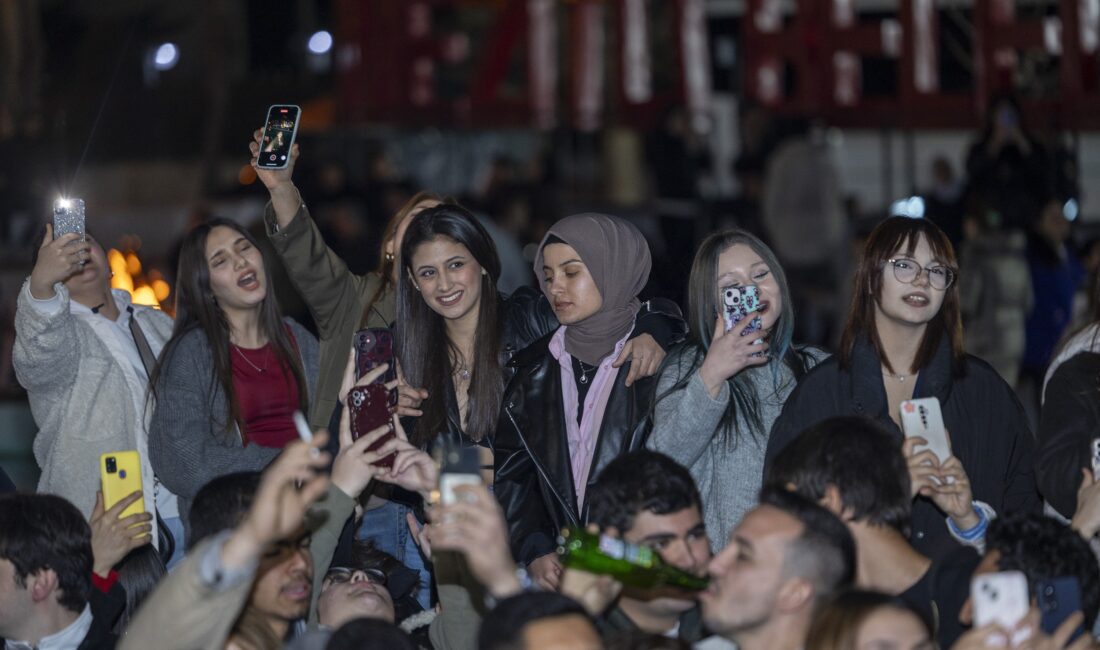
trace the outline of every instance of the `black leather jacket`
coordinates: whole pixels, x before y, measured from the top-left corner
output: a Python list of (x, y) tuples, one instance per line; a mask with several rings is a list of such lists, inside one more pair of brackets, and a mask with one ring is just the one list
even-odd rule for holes
[[(494, 490), (508, 520), (513, 556), (525, 564), (554, 550), (558, 531), (567, 526), (581, 525), (587, 521), (587, 502), (579, 507), (573, 481), (562, 394), (560, 366), (548, 349), (553, 331), (515, 355), (509, 365), (514, 374), (504, 394), (501, 415), (494, 442), (495, 473)], [(656, 376), (639, 380), (629, 387), (624, 386), (630, 368), (628, 363), (620, 369), (610, 393), (594, 452), (588, 482), (592, 484), (606, 465), (621, 454), (643, 447), (651, 426), (649, 415), (656, 385)], [(682, 338), (686, 330), (677, 306), (669, 300), (647, 302), (639, 316), (635, 334), (641, 330), (642, 319), (677, 324), (670, 339), (654, 338), (666, 348)]]

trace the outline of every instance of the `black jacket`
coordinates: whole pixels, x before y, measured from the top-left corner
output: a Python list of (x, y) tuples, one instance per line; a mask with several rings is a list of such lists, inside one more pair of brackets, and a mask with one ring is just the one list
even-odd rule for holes
[(1036, 477), (1041, 494), (1063, 517), (1072, 518), (1077, 506), (1077, 491), (1081, 481), (1081, 469), (1091, 468), (1091, 441), (1100, 435), (1100, 354), (1083, 352), (1072, 357), (1058, 368), (1047, 384), (1039, 428), (1039, 446), (1036, 456)]
[[(587, 519), (587, 502), (579, 510), (572, 475), (571, 460), (565, 417), (577, 417), (564, 411), (560, 366), (549, 350), (551, 333), (517, 354), (511, 363), (516, 372), (504, 395), (502, 412), (495, 439), (495, 468), (494, 489), (509, 525), (513, 557), (525, 564), (554, 550), (558, 531), (565, 527), (584, 524)], [(626, 388), (629, 363), (620, 368), (610, 393), (597, 439), (588, 481), (590, 487), (607, 463), (620, 455), (643, 447), (649, 430), (649, 413), (657, 377), (643, 379)]]
[[(937, 397), (940, 402), (945, 426), (950, 433), (953, 452), (958, 457), (969, 477), (974, 499), (990, 504), (1000, 515), (1009, 512), (1039, 512), (1041, 505), (1036, 489), (1033, 462), (1034, 441), (1023, 409), (1012, 390), (988, 364), (973, 356), (966, 355), (959, 376), (953, 376), (950, 345), (945, 340), (929, 364), (918, 376), (913, 397)], [(902, 433), (888, 414), (888, 403), (879, 359), (869, 341), (862, 339), (854, 346), (850, 370), (842, 370), (835, 356), (824, 361), (807, 374), (789, 397), (780, 416), (773, 425), (766, 456), (768, 463), (804, 429), (832, 416), (862, 416), (875, 420), (900, 437)], [(944, 516), (931, 501), (921, 497), (913, 505), (910, 541), (917, 550), (929, 557), (939, 558), (957, 545), (948, 531)]]

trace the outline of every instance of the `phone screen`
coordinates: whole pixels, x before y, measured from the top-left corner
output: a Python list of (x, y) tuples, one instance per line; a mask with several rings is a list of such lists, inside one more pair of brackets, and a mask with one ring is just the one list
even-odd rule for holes
[(296, 135), (300, 112), (299, 106), (289, 105), (276, 105), (269, 108), (257, 163), (258, 167), (273, 168), (285, 168), (289, 163), (290, 152)]

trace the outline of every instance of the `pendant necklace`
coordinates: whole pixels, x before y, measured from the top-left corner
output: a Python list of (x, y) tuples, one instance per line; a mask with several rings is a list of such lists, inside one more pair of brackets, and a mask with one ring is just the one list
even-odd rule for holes
[(233, 344), (233, 348), (237, 351), (240, 356), (245, 362), (259, 373), (264, 373), (266, 372), (269, 359), (270, 348), (265, 349), (264, 365), (262, 368), (253, 363), (244, 353), (239, 346)]

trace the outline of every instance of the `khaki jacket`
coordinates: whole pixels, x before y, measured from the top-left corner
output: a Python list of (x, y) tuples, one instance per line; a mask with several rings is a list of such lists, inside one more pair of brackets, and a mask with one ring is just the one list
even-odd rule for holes
[[(381, 284), (381, 278), (373, 273), (360, 276), (351, 273), (341, 258), (326, 245), (320, 232), (304, 203), (286, 228), (279, 228), (271, 203), (265, 208), (264, 219), (269, 238), (284, 264), (293, 283), (309, 309), (318, 329), (320, 344), (320, 366), (315, 397), (308, 418), (313, 429), (326, 428), (336, 404), (355, 331), (360, 328), (364, 309)], [(386, 291), (374, 304), (366, 324), (370, 327), (388, 327), (396, 318), (395, 298), (391, 291)]]

